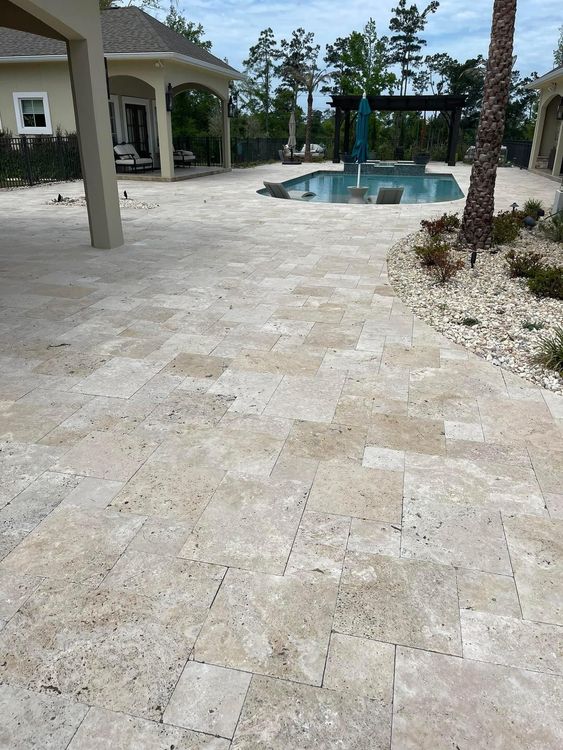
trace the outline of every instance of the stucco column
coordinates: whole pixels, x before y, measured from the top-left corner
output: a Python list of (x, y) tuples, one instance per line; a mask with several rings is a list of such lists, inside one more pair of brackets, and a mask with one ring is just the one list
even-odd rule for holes
[(67, 42), (70, 73), (86, 198), (91, 241), (94, 247), (105, 249), (118, 247), (124, 244), (119, 206), (109, 114), (101, 35), (98, 30), (93, 29), (89, 39), (72, 39)]
[(529, 168), (534, 170), (541, 145), (545, 120), (547, 105), (543, 97), (539, 105), (532, 145), (529, 163)]
[(558, 177), (562, 174), (563, 148), (563, 120), (559, 124), (559, 132), (554, 164), (552, 175)]
[(166, 109), (165, 85), (163, 81), (155, 84), (155, 98), (157, 119), (158, 139), (159, 143), (161, 176), (166, 179), (172, 179), (174, 175), (173, 146), (171, 118), (171, 114)]
[(231, 160), (231, 149), (230, 126), (230, 119), (228, 116), (228, 102), (222, 99), (223, 132), (223, 165), (225, 169), (231, 169), (232, 165)]

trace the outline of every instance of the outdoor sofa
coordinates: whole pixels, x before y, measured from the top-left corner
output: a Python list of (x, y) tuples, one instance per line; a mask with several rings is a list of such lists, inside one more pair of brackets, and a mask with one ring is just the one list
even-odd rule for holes
[(196, 157), (192, 151), (188, 150), (178, 149), (173, 152), (174, 165), (181, 167), (190, 167), (196, 165)]

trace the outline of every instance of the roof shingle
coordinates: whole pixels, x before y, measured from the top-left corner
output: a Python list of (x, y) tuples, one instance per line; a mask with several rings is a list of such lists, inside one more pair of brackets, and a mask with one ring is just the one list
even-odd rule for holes
[[(108, 54), (147, 53), (158, 53), (173, 52), (190, 57), (205, 64), (210, 64), (222, 68), (227, 72), (238, 73), (235, 69), (203, 48), (191, 42), (153, 17), (136, 7), (110, 8), (101, 13), (101, 23), (104, 52)], [(64, 42), (20, 31), (0, 27), (0, 57), (19, 57), (41, 55), (66, 55), (66, 46)]]

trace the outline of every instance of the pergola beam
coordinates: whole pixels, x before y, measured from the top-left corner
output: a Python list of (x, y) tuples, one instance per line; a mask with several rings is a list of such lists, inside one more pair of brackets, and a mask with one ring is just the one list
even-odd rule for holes
[[(430, 111), (451, 113), (449, 120), (448, 148), (447, 163), (451, 166), (455, 166), (456, 153), (459, 136), (459, 130), (462, 111), (466, 103), (465, 97), (453, 95), (417, 95), (391, 96), (366, 96), (372, 111), (404, 112), (408, 111), (413, 112)], [(362, 97), (358, 95), (333, 95), (329, 105), (335, 109), (335, 130), (333, 162), (340, 163), (340, 130), (343, 112), (345, 120), (345, 147), (348, 149), (350, 112), (357, 111)]]

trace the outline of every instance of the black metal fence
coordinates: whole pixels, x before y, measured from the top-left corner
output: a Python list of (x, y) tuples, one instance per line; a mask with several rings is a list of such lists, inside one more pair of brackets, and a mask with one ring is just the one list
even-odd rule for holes
[(199, 166), (222, 166), (224, 162), (223, 155), (223, 140), (221, 137), (207, 136), (181, 136), (173, 138), (175, 149), (183, 149), (192, 151), (196, 157), (196, 164)]
[(260, 138), (231, 138), (231, 152), (232, 164), (236, 166), (269, 161), (279, 159), (279, 151), (286, 143), (288, 139)]
[(521, 140), (519, 141), (504, 141), (503, 145), (507, 147), (507, 160), (513, 164), (522, 168), (528, 168), (532, 146), (532, 141), (528, 140)]
[(81, 178), (81, 168), (77, 136), (70, 136), (0, 137), (0, 187), (5, 188), (34, 185), (44, 182), (67, 181)]

